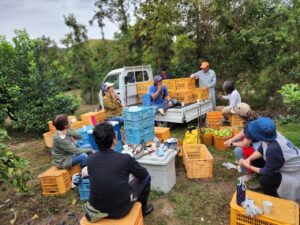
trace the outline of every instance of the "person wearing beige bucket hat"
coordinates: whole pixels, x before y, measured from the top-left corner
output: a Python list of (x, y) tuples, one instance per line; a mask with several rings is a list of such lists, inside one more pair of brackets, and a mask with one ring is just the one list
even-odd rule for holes
[[(261, 143), (261, 142), (249, 136), (246, 129), (250, 121), (256, 120), (260, 116), (246, 103), (242, 102), (238, 104), (232, 109), (232, 111), (240, 116), (244, 121), (244, 126), (242, 130), (237, 134), (225, 142), (224, 143), (225, 146), (232, 146), (236, 147), (234, 150), (235, 155), (237, 162), (241, 159), (247, 159), (253, 152), (257, 150)], [(257, 166), (263, 166), (264, 164), (264, 160), (260, 159), (252, 163), (256, 165)], [(250, 172), (246, 170), (246, 168), (242, 167), (242, 173), (247, 174)], [(245, 176), (244, 179), (246, 180), (251, 178), (251, 176)]]

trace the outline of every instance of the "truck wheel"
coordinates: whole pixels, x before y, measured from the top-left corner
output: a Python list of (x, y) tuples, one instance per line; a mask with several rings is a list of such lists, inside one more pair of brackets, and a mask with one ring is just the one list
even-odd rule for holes
[(163, 121), (156, 121), (156, 125), (159, 127), (167, 127), (171, 128), (172, 127), (172, 123), (170, 123)]

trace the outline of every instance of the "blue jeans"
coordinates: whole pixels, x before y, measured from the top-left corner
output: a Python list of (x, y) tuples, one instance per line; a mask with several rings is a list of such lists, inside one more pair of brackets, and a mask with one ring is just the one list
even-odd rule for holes
[(109, 117), (108, 121), (115, 121), (119, 122), (119, 125), (122, 126), (124, 125), (124, 121), (123, 117), (119, 116), (115, 116), (110, 118)]
[(81, 168), (85, 167), (87, 164), (87, 160), (88, 156), (87, 153), (83, 153), (75, 155), (72, 158), (72, 166), (77, 164), (80, 163)]
[[(165, 110), (169, 109), (168, 108), (168, 100), (164, 100), (160, 103), (151, 102), (151, 104), (155, 112), (156, 113), (159, 108), (161, 108)], [(169, 101), (171, 101), (173, 106), (177, 104), (177, 100), (176, 99), (172, 99)]]

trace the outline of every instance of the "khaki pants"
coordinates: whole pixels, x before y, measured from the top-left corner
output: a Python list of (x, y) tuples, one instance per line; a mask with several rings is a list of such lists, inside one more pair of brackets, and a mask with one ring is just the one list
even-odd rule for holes
[(225, 120), (228, 121), (230, 118), (231, 113), (232, 115), (231, 110), (232, 109), (224, 108), (227, 106), (216, 106), (216, 111), (222, 111), (222, 114)]

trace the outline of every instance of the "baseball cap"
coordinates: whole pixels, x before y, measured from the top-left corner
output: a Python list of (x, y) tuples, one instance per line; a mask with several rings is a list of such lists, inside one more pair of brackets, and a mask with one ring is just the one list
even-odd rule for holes
[(231, 113), (236, 113), (240, 115), (241, 116), (246, 116), (247, 113), (251, 110), (250, 106), (246, 103), (245, 103), (241, 102), (243, 103), (239, 103), (233, 108), (233, 112)]
[(160, 82), (162, 79), (163, 78), (159, 75), (156, 75), (154, 78), (154, 83)]
[(209, 63), (205, 61), (206, 62), (202, 62), (200, 67), (201, 69), (208, 68), (209, 67)]
[(105, 91), (110, 87), (114, 86), (114, 83), (106, 82), (102, 85), (102, 91)]

